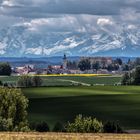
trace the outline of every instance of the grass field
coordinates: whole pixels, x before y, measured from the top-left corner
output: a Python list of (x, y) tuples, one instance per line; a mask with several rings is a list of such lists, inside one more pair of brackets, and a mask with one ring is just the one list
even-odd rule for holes
[[(119, 83), (121, 79), (121, 76), (104, 76), (102, 75), (98, 76), (92, 75), (94, 76), (76, 76), (72, 75), (74, 76), (41, 76), (44, 82), (43, 83), (44, 86), (69, 86), (75, 84), (81, 84), (86, 85), (90, 84), (91, 85), (98, 84), (113, 85)], [(6, 76), (2, 76), (4, 77), (0, 77), (0, 80), (3, 82), (12, 83), (16, 83), (17, 79), (18, 81), (19, 76), (12, 76), (8, 77)]]
[(137, 134), (133, 135), (135, 134), (128, 134), (130, 135), (124, 134), (75, 134), (59, 133), (0, 133), (0, 140), (138, 140), (140, 139), (140, 135)]
[(74, 118), (77, 114), (81, 114), (89, 116), (94, 116), (101, 120), (105, 121), (110, 120), (118, 121), (125, 129), (140, 129), (140, 87), (138, 86), (99, 86), (87, 87), (82, 86), (78, 87), (56, 87), (32, 88), (22, 89), (24, 94), (29, 98), (29, 118), (30, 122), (41, 121), (47, 121), (52, 128), (54, 124), (59, 121), (60, 122), (65, 123), (65, 122), (73, 120)]

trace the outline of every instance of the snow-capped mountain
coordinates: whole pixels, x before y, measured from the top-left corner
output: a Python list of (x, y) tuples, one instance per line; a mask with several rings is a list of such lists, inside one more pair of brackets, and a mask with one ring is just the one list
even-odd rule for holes
[(127, 29), (124, 27), (121, 32), (117, 33), (110, 33), (103, 31), (100, 33), (83, 33), (61, 32), (50, 32), (43, 34), (29, 32), (25, 27), (19, 26), (15, 26), (8, 28), (0, 29), (0, 56), (14, 56), (18, 57), (25, 56), (29, 56), (33, 57), (40, 56), (55, 56), (62, 55), (66, 53), (72, 56), (82, 56), (80, 55), (87, 56), (93, 56), (97, 55), (108, 56), (139, 56), (140, 54), (140, 30), (131, 30)]

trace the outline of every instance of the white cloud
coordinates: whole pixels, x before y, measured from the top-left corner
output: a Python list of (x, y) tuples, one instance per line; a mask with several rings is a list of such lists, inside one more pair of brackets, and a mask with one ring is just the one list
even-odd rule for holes
[(58, 18), (48, 18), (32, 19), (31, 21), (27, 21), (16, 24), (16, 26), (24, 26), (28, 28), (28, 30), (33, 31), (43, 32), (41, 33), (45, 32), (49, 32), (47, 31), (52, 32), (50, 31), (55, 32), (70, 32), (74, 31), (81, 32), (85, 32), (86, 30), (84, 26), (82, 25), (81, 24), (77, 18), (78, 17), (67, 15), (63, 16), (62, 16)]
[(101, 26), (109, 25), (113, 25), (113, 23), (110, 19), (106, 18), (100, 18), (97, 20), (97, 24)]
[(138, 28), (134, 25), (130, 24), (129, 26), (128, 24), (128, 29), (134, 29)]

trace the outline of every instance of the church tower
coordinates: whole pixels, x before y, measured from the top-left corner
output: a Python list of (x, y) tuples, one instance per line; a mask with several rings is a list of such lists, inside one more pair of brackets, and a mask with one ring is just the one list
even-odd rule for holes
[(63, 69), (67, 69), (67, 59), (66, 54), (64, 54), (63, 61)]

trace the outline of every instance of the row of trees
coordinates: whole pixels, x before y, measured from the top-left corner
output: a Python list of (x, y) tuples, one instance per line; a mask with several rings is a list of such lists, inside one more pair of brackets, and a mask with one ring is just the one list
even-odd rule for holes
[(140, 66), (137, 66), (133, 71), (127, 72), (123, 75), (122, 82), (121, 80), (122, 85), (140, 85)]
[(93, 63), (91, 63), (91, 62), (88, 58), (86, 59), (80, 60), (79, 62), (77, 61), (68, 61), (67, 66), (70, 69), (78, 69), (78, 68), (82, 71), (93, 69), (97, 70), (102, 69), (107, 69), (109, 71), (115, 71), (119, 69), (121, 66), (122, 71), (129, 71), (133, 69), (137, 66), (140, 65), (140, 58), (136, 58), (135, 60), (130, 60), (130, 58), (127, 62), (123, 62), (121, 58), (117, 58), (114, 60), (113, 60), (111, 64), (108, 64), (108, 65), (103, 62), (100, 62), (100, 63), (97, 61)]
[(22, 75), (24, 76), (20, 76), (17, 82), (17, 86), (20, 87), (38, 87), (42, 86), (43, 82), (42, 78), (39, 76), (32, 76)]
[(103, 63), (101, 64), (97, 61), (98, 62), (90, 63), (92, 62), (88, 59), (85, 59), (81, 60), (78, 64), (78, 66), (82, 72), (83, 71), (92, 69), (96, 69), (96, 71), (100, 69), (108, 69), (106, 70), (111, 71), (118, 70), (119, 69), (119, 65), (120, 67), (123, 63), (121, 59), (119, 58), (118, 58), (111, 63), (113, 64), (109, 64), (106, 66), (107, 65)]
[[(78, 115), (74, 120), (74, 121), (70, 123), (71, 122), (69, 122), (64, 125), (62, 123), (58, 122), (57, 122), (52, 130), (54, 132), (60, 132), (77, 133), (122, 133), (124, 132), (120, 125), (118, 123), (114, 122), (112, 122), (108, 121), (103, 124), (103, 123), (95, 118), (91, 117), (83, 117), (82, 115)], [(48, 124), (45, 122), (42, 122), (38, 123), (34, 123), (31, 125), (31, 129), (36, 131), (43, 132), (47, 132), (51, 131)]]

